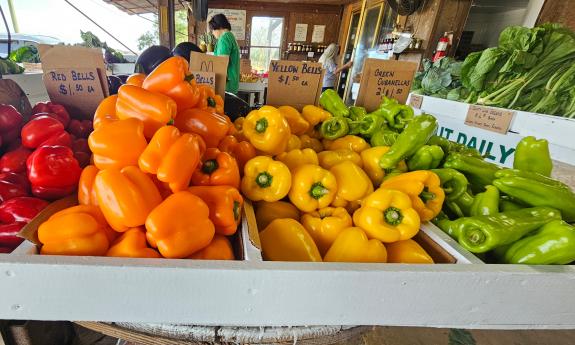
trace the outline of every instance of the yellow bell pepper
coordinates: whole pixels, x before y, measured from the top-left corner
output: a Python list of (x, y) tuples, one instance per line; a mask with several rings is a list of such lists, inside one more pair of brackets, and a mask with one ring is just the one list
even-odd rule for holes
[(255, 206), (255, 214), (258, 230), (261, 231), (265, 229), (273, 220), (277, 219), (288, 218), (293, 219), (299, 222), (301, 214), (299, 210), (292, 204), (288, 202), (284, 201), (269, 202), (263, 201), (259, 201)]
[(296, 149), (300, 149), (302, 145), (301, 139), (297, 136), (293, 134), (291, 134), (289, 139), (285, 151), (286, 152)]
[(418, 213), (422, 221), (429, 221), (438, 215), (442, 208), (443, 202), (445, 198), (445, 194), (443, 190), (440, 186), (440, 180), (438, 176), (431, 171), (423, 170), (419, 170), (401, 174), (390, 178), (381, 184), (381, 188), (394, 189), (401, 191), (407, 194), (411, 199), (413, 207)]
[(290, 169), (283, 163), (266, 156), (257, 156), (247, 162), (244, 168), (244, 175), (241, 182), (241, 191), (250, 200), (255, 201), (264, 200), (270, 202), (277, 201), (285, 197), (288, 193), (292, 183)]
[(309, 122), (307, 122), (299, 111), (293, 107), (289, 106), (279, 106), (278, 109), (287, 121), (290, 127), (292, 133), (298, 136), (304, 134), (308, 130), (310, 126)]
[(304, 214), (301, 218), (301, 223), (312, 237), (323, 257), (324, 256), (338, 235), (342, 230), (352, 226), (352, 218), (344, 208), (340, 207), (326, 207), (313, 212)]
[(322, 259), (318, 249), (312, 238), (302, 225), (293, 219), (277, 219), (273, 221), (259, 234), (261, 242), (264, 259), (274, 261), (306, 261), (321, 262)]
[(320, 140), (316, 138), (311, 137), (308, 135), (304, 134), (299, 137), (301, 142), (301, 149), (310, 148), (316, 152), (320, 152), (323, 151), (323, 146)]
[(288, 152), (284, 152), (275, 157), (277, 160), (282, 162), (287, 165), (290, 171), (294, 171), (298, 167), (305, 164), (313, 164), (318, 165), (318, 156), (314, 150), (308, 148), (306, 149), (295, 149)]
[(324, 258), (324, 262), (344, 262), (367, 263), (386, 263), (388, 254), (385, 247), (382, 242), (376, 239), (369, 239), (363, 229), (356, 227), (351, 227), (341, 231), (327, 252)]
[(132, 228), (125, 232), (112, 243), (105, 256), (116, 257), (150, 258), (160, 258), (161, 256), (157, 251), (151, 248), (147, 247), (145, 228), (140, 227)]
[(347, 206), (349, 202), (337, 194), (336, 195), (333, 201), (332, 200), (331, 206), (336, 207), (343, 207), (343, 208), (347, 207)]
[(337, 164), (330, 169), (330, 171), (336, 178), (338, 189), (337, 196), (347, 201), (355, 201), (360, 199), (373, 192), (373, 185), (367, 174), (358, 166), (350, 161), (344, 161), (338, 164)]
[(330, 169), (334, 166), (342, 162), (346, 161), (350, 161), (360, 167), (362, 167), (362, 163), (361, 156), (357, 153), (349, 149), (337, 149), (339, 150), (334, 150), (319, 152), (318, 155), (319, 165), (325, 169)]
[(324, 121), (333, 116), (330, 113), (323, 109), (319, 107), (312, 105), (305, 105), (302, 110), (302, 115), (305, 120), (310, 124), (310, 127), (314, 127), (319, 123)]
[(150, 212), (145, 222), (145, 226), (147, 231), (146, 236), (149, 244), (153, 247), (157, 247), (162, 256), (169, 258), (185, 258), (202, 249), (208, 246), (214, 237), (215, 231), (215, 226), (209, 218), (209, 208), (202, 199), (188, 191), (182, 191), (173, 194), (167, 198), (160, 204)]
[(353, 135), (348, 135), (334, 140), (328, 140), (324, 139), (322, 142), (326, 150), (335, 150), (346, 149), (354, 151), (354, 152), (359, 153), (371, 147), (363, 138)]
[(102, 170), (97, 174), (94, 182), (94, 186), (98, 202), (106, 220), (115, 231), (122, 232), (126, 231), (130, 228), (136, 227), (144, 225), (147, 216), (162, 200), (158, 189), (150, 177), (135, 166), (126, 167), (121, 170), (113, 169)]
[(90, 134), (88, 141), (89, 146), (93, 154), (94, 165), (100, 170), (112, 168), (119, 169), (124, 167), (138, 164), (138, 159), (140, 155), (146, 147), (147, 143), (143, 133), (144, 127), (142, 122), (132, 117), (131, 119), (121, 120), (108, 123), (101, 126)]
[(335, 176), (331, 172), (316, 165), (307, 164), (299, 167), (292, 175), (292, 187), (289, 193), (289, 199), (297, 208), (304, 212), (311, 212), (317, 209), (329, 206), (337, 194), (337, 184)]
[(320, 131), (314, 127), (310, 127), (310, 129), (303, 134), (308, 136), (311, 138), (317, 139), (320, 140), (324, 137), (323, 136)]
[(158, 180), (169, 184), (170, 189), (174, 192), (185, 190), (189, 185), (193, 174), (200, 161), (201, 152), (200, 143), (197, 135), (186, 133), (181, 133), (175, 126), (164, 126), (157, 131), (144, 151), (140, 156), (138, 161), (140, 169), (147, 173), (157, 175)]
[(243, 124), (243, 132), (246, 137), (256, 149), (271, 155), (275, 155), (285, 151), (291, 134), (288, 122), (276, 108), (271, 106), (266, 105), (259, 109), (251, 111), (246, 118)]
[(394, 242), (411, 238), (419, 231), (420, 221), (419, 215), (412, 207), (410, 197), (406, 194), (397, 190), (385, 189), (380, 188), (363, 200), (362, 206), (353, 215), (354, 224), (365, 230), (369, 238), (374, 238), (386, 243)]
[(79, 205), (57, 212), (39, 226), (38, 231), (38, 239), (42, 243), (41, 254), (54, 255), (100, 256), (105, 254), (109, 246), (109, 239), (106, 233), (108, 225), (98, 207), (90, 205)]
[(386, 146), (377, 146), (365, 150), (361, 152), (361, 157), (363, 164), (363, 169), (368, 175), (372, 182), (375, 187), (379, 186), (382, 182), (385, 175), (385, 171), (379, 166), (379, 161), (382, 155), (389, 151), (390, 147)]
[(346, 202), (348, 203), (344, 206), (350, 215), (352, 215), (355, 211), (361, 207), (362, 200), (358, 200), (354, 201)]
[(429, 255), (418, 243), (411, 239), (400, 241), (388, 244), (387, 246), (388, 258), (388, 262), (393, 263), (420, 264), (433, 264), (434, 262), (432, 258)]

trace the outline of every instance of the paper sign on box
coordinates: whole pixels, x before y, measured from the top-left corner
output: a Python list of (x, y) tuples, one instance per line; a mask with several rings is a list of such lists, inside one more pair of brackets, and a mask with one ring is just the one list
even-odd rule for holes
[(483, 129), (502, 134), (506, 134), (509, 129), (512, 120), (515, 113), (515, 111), (496, 108), (474, 105), (470, 105), (465, 121), (466, 125)]
[(192, 71), (192, 75), (193, 75), (195, 80), (198, 85), (208, 85), (215, 89), (216, 85), (216, 79), (215, 74), (216, 73), (212, 72)]
[(268, 82), (267, 104), (276, 106), (287, 105), (291, 105), (300, 110), (306, 105), (319, 103), (318, 102), (321, 91), (324, 71), (321, 64), (312, 62), (304, 62), (281, 60), (272, 60), (270, 64)]
[(216, 94), (220, 95), (223, 99), (225, 96), (225, 91), (227, 74), (228, 56), (216, 56), (195, 52), (190, 52), (190, 58), (189, 69), (192, 73), (194, 71), (203, 72), (210, 72), (215, 73), (215, 78)]
[(374, 111), (379, 105), (383, 97), (393, 98), (405, 105), (415, 72), (417, 68), (417, 64), (412, 62), (389, 60), (375, 59), (367, 58), (364, 63), (358, 96), (355, 105), (365, 107), (368, 112)]
[(47, 91), (52, 101), (63, 105), (73, 114), (82, 116), (86, 118), (91, 118), (102, 99), (108, 96), (108, 85), (106, 73), (106, 67), (101, 49), (60, 45), (39, 45), (39, 51), (44, 72), (43, 79)]

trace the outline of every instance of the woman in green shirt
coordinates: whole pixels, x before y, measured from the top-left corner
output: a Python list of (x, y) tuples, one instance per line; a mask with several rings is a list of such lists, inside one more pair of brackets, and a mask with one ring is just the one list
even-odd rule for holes
[(226, 91), (235, 94), (237, 94), (239, 86), (240, 70), (240, 60), (239, 47), (235, 38), (231, 31), (231, 26), (225, 15), (221, 14), (214, 15), (209, 22), (210, 29), (217, 39), (214, 55), (219, 56), (228, 56), (229, 60), (227, 68), (227, 72)]

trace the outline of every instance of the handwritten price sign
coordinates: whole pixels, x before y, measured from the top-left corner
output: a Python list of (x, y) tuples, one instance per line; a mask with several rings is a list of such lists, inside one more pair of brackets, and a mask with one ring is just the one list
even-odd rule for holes
[(502, 134), (506, 134), (509, 129), (515, 113), (515, 111), (475, 105), (470, 105), (465, 121), (466, 125), (483, 129)]
[(43, 76), (45, 85), (48, 93), (52, 101), (63, 105), (73, 114), (79, 114), (91, 117), (104, 96), (103, 86), (97, 68), (79, 68), (77, 69), (57, 69), (46, 71)]
[(323, 71), (321, 64), (310, 62), (303, 62), (281, 60), (277, 61), (272, 61), (270, 64), (267, 104), (279, 106), (288, 104), (300, 109), (309, 104), (317, 104), (322, 85)]

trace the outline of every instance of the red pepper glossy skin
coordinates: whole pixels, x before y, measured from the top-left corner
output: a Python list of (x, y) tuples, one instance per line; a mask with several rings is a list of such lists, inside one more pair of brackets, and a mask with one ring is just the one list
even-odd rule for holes
[(27, 224), (23, 222), (16, 222), (18, 223), (6, 224), (0, 224), (0, 247), (16, 248), (19, 244), (23, 242), (24, 238), (17, 237), (18, 232)]
[(4, 146), (6, 146), (14, 141), (19, 137), (22, 126), (24, 122), (24, 118), (14, 107), (10, 105), (6, 105), (2, 104), (0, 107), (0, 140)]
[(68, 132), (78, 138), (88, 138), (88, 137), (93, 130), (93, 128), (92, 121), (88, 120), (84, 120), (80, 121), (81, 120), (72, 119), (69, 124), (67, 128)]
[(55, 119), (62, 123), (62, 125), (66, 128), (69, 122), (69, 119), (62, 118), (59, 114), (57, 114), (50, 112), (42, 112), (32, 115), (30, 118), (30, 120), (43, 116), (47, 116)]
[(0, 204), (0, 222), (10, 224), (17, 222), (21, 222), (28, 223), (43, 209), (49, 204), (47, 201), (32, 197), (16, 197)]
[(40, 116), (27, 123), (21, 130), (22, 145), (29, 148), (37, 148), (47, 140), (56, 135), (60, 135), (64, 131), (64, 127), (60, 121), (47, 116)]
[(69, 147), (59, 146), (42, 146), (32, 153), (27, 161), (28, 178), (32, 186), (32, 193), (38, 197), (48, 199), (60, 198), (74, 192), (77, 186), (81, 172), (81, 168), (72, 151)]
[(72, 138), (71, 136), (68, 132), (64, 131), (57, 134), (56, 134), (49, 138), (45, 141), (41, 143), (38, 147), (43, 146), (64, 146), (71, 147), (72, 145)]
[(64, 106), (50, 102), (39, 102), (34, 106), (32, 110), (32, 114), (43, 113), (52, 113), (56, 114), (66, 128), (70, 120), (70, 116)]
[(0, 159), (0, 172), (26, 173), (26, 161), (32, 152), (30, 149), (21, 146), (16, 149), (5, 153)]
[(19, 174), (12, 173), (6, 172), (8, 173), (0, 173), (0, 202), (4, 202), (13, 198), (25, 196), (28, 196), (30, 192), (30, 185), (26, 176)]

